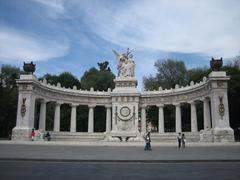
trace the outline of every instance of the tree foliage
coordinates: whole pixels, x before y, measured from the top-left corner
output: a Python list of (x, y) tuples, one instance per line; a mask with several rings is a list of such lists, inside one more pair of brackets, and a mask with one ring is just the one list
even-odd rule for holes
[(186, 85), (187, 81), (186, 73), (187, 71), (185, 65), (183, 61), (171, 59), (166, 59), (168, 60), (157, 60), (154, 65), (157, 70), (157, 72), (155, 76), (151, 75), (148, 77), (144, 77), (143, 80), (145, 89), (150, 90), (157, 90), (160, 86), (164, 89), (175, 88), (173, 87), (177, 84), (182, 85), (180, 86)]
[(91, 90), (89, 89), (92, 87), (96, 90), (105, 91), (109, 88), (113, 89), (114, 87), (114, 83), (113, 79), (115, 78), (115, 75), (113, 74), (108, 66), (108, 62), (106, 61), (102, 63), (98, 63), (99, 69), (99, 70), (93, 67), (89, 70), (85, 72), (81, 79), (82, 90), (83, 89)]
[(8, 137), (14, 127), (16, 123), (17, 106), (18, 98), (18, 90), (16, 84), (16, 79), (18, 79), (20, 75), (20, 69), (18, 68), (7, 65), (3, 65), (1, 69), (0, 78), (0, 137)]
[(46, 74), (42, 77), (38, 79), (41, 80), (45, 79), (51, 84), (57, 85), (57, 83), (60, 83), (62, 87), (71, 88), (74, 86), (77, 86), (75, 87), (80, 88), (81, 86), (79, 80), (73, 75), (69, 72), (66, 72), (66, 71), (62, 73), (57, 76), (57, 75)]

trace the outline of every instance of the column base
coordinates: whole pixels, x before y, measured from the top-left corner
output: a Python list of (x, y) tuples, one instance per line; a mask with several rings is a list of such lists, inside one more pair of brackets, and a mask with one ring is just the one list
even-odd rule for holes
[(214, 128), (213, 131), (213, 136), (214, 142), (234, 142), (234, 131), (229, 127), (227, 128)]
[(32, 128), (23, 128), (15, 127), (12, 131), (12, 140), (15, 141), (31, 141), (31, 136)]
[(214, 142), (213, 134), (212, 129), (208, 129), (206, 130), (201, 130), (200, 133), (200, 142)]
[(229, 127), (227, 128), (217, 128), (205, 130), (201, 130), (200, 133), (200, 142), (234, 142), (234, 134), (233, 130)]

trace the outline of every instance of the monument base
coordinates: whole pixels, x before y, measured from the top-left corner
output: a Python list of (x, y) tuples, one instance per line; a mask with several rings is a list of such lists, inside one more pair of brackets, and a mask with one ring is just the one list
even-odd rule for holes
[(214, 128), (213, 131), (213, 136), (214, 142), (234, 142), (234, 134), (233, 130), (229, 127), (230, 128)]
[(201, 130), (200, 133), (200, 142), (214, 142), (212, 129), (207, 129), (209, 130)]
[(200, 133), (200, 142), (234, 142), (234, 133), (232, 129), (230, 128), (215, 128), (213, 129), (205, 130), (201, 130)]
[(11, 139), (14, 141), (29, 141), (31, 140), (31, 136), (32, 128), (23, 128), (15, 127), (12, 131), (12, 135)]

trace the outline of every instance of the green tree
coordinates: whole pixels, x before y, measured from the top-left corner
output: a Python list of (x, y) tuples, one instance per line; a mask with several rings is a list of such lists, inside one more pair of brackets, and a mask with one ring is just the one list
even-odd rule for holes
[(91, 86), (92, 87), (96, 90), (103, 91), (103, 90), (105, 91), (109, 88), (113, 89), (114, 87), (114, 83), (113, 79), (115, 78), (115, 75), (113, 74), (108, 66), (108, 62), (106, 61), (102, 63), (98, 63), (99, 69), (99, 70), (93, 67), (88, 71), (85, 72), (81, 79), (81, 83), (82, 89), (85, 89), (90, 90)]
[[(173, 87), (177, 84), (182, 85), (186, 85), (187, 81), (186, 72), (187, 74), (187, 71), (184, 62), (179, 60), (168, 59), (166, 60), (157, 60), (154, 65), (156, 67), (157, 71), (156, 75), (154, 78), (151, 74), (149, 77), (144, 77), (144, 79), (143, 80), (145, 89), (151, 90), (155, 89), (155, 90), (160, 86), (165, 89), (168, 88), (175, 88)], [(152, 81), (155, 81), (155, 86), (154, 83)]]
[(4, 138), (8, 137), (14, 127), (16, 123), (17, 106), (18, 102), (18, 90), (16, 84), (16, 79), (18, 79), (20, 75), (20, 69), (18, 68), (7, 65), (3, 65), (1, 69), (0, 76), (0, 115), (1, 113), (0, 120), (0, 137)]
[(187, 79), (187, 82), (190, 83), (191, 81), (195, 82), (199, 82), (203, 79), (204, 75), (206, 77), (208, 77), (209, 73), (211, 72), (210, 68), (204, 67), (202, 68), (196, 68), (190, 69), (188, 70), (186, 75)]
[(73, 75), (69, 72), (64, 72), (62, 73), (57, 76), (57, 75), (46, 74), (42, 77), (38, 79), (41, 80), (45, 79), (51, 84), (55, 84), (56, 86), (58, 82), (60, 83), (62, 87), (71, 88), (74, 86), (78, 86), (76, 87), (79, 88), (81, 87), (79, 80)]

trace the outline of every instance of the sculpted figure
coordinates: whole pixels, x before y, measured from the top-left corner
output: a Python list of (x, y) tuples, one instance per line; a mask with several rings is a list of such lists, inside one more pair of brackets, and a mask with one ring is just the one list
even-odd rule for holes
[(117, 70), (118, 68), (118, 77), (134, 77), (134, 71), (135, 65), (132, 54), (131, 53), (128, 48), (127, 51), (128, 52), (121, 54), (117, 53), (114, 49), (113, 52), (115, 54), (118, 61), (118, 65)]

